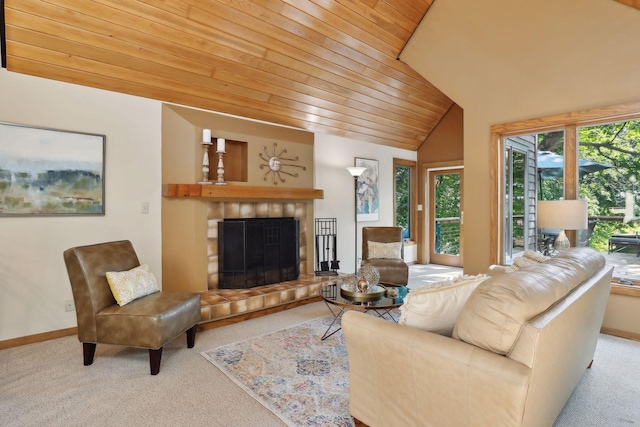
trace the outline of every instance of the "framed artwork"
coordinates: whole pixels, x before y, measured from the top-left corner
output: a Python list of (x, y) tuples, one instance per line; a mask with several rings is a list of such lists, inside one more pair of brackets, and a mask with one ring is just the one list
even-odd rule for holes
[(379, 165), (377, 160), (361, 158), (355, 157), (355, 166), (360, 167), (365, 167), (366, 169), (359, 177), (357, 183), (357, 204), (356, 208), (357, 212), (357, 221), (375, 221), (379, 220), (379, 204), (380, 200), (379, 191)]
[(5, 123), (0, 123), (0, 216), (26, 216), (101, 215), (105, 213), (105, 187), (104, 182), (105, 136)]

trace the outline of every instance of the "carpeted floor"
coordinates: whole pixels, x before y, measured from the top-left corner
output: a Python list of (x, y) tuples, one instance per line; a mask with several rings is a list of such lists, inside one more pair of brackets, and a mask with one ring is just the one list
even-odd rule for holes
[(620, 338), (601, 334), (598, 343), (594, 357), (592, 368), (587, 370), (555, 423), (554, 427), (605, 427), (640, 426), (640, 406), (638, 402), (640, 395), (640, 371), (637, 366), (640, 359), (640, 342)]
[(203, 357), (199, 353), (216, 347), (279, 330), (329, 314), (324, 303), (314, 303), (279, 313), (199, 333), (193, 349), (187, 349), (184, 334), (164, 347), (160, 373), (155, 376), (149, 375), (148, 350), (98, 344), (94, 364), (86, 368), (82, 362), (82, 346), (74, 336), (4, 350), (0, 351), (0, 427), (22, 426), (168, 426), (199, 425), (215, 427), (283, 427), (283, 422), (249, 395)]
[(412, 264), (409, 268), (409, 278), (407, 286), (412, 289), (434, 282), (439, 281), (448, 280), (463, 274), (463, 270), (462, 268), (433, 264)]
[[(193, 349), (187, 349), (185, 337), (181, 336), (166, 346), (159, 375), (149, 376), (148, 351), (114, 346), (98, 345), (94, 364), (89, 367), (82, 366), (82, 347), (75, 336), (0, 351), (0, 425), (4, 427), (23, 426), (151, 426), (204, 425), (218, 427), (284, 427), (284, 423), (203, 357), (200, 352), (274, 332), (310, 320), (328, 315), (328, 310), (322, 301), (279, 313), (199, 333)], [(588, 427), (640, 425), (640, 406), (636, 402), (640, 392), (640, 370), (636, 369), (640, 356), (640, 343), (601, 334), (592, 369), (588, 370), (557, 421), (556, 427)]]

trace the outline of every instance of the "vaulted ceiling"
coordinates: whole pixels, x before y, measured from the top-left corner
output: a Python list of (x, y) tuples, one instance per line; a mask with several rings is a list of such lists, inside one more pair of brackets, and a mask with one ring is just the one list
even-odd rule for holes
[(85, 1), (63, 0), (5, 0), (7, 70), (226, 113), (304, 129), (408, 149), (417, 149), (452, 105), (450, 99), (397, 58), (434, 0), (101, 0)]
[(640, 0), (615, 0), (617, 1), (628, 6), (635, 8), (640, 10)]

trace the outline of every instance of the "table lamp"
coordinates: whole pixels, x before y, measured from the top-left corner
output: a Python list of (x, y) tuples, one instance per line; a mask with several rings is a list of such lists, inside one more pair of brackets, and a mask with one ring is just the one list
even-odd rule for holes
[(560, 229), (559, 234), (554, 243), (554, 248), (559, 251), (567, 250), (571, 245), (565, 233), (565, 230), (582, 230), (588, 228), (588, 202), (585, 200), (546, 200), (537, 202), (537, 224), (538, 228)]

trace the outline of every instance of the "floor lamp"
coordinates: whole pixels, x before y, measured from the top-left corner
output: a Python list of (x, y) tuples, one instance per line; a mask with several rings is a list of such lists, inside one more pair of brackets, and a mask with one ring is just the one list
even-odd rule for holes
[(558, 251), (569, 249), (570, 243), (565, 233), (565, 230), (582, 230), (588, 228), (588, 202), (585, 200), (547, 200), (543, 201), (538, 201), (537, 210), (537, 228), (560, 229), (559, 234), (554, 243), (554, 248)]
[(367, 169), (364, 167), (347, 167), (347, 169), (354, 179), (354, 199), (355, 233), (355, 260), (354, 258), (355, 264), (355, 270), (354, 274), (357, 274), (358, 269), (357, 256), (357, 245), (358, 241), (357, 237), (358, 233), (357, 226), (358, 221), (357, 220), (357, 204), (358, 206), (357, 200), (358, 180), (359, 176)]

